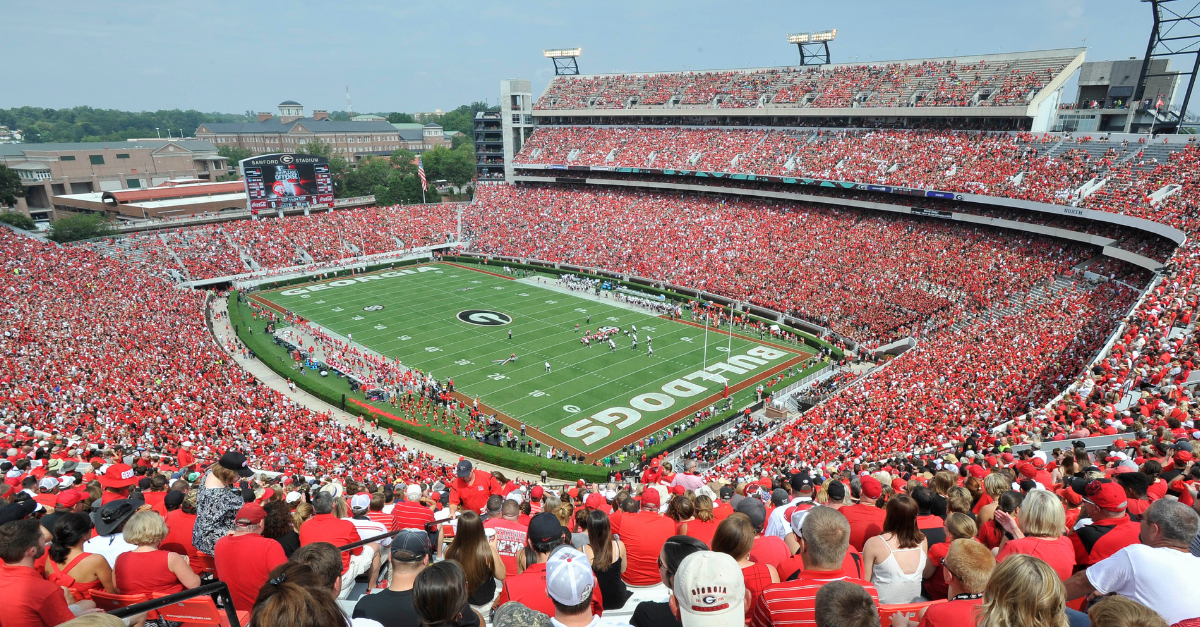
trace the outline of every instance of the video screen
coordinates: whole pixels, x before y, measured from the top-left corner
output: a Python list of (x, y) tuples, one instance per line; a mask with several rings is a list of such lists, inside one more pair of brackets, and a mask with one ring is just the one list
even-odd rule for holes
[(244, 160), (242, 164), (247, 193), (251, 209), (267, 209), (308, 206), (333, 203), (333, 190), (327, 159), (302, 155), (285, 155), (267, 155)]

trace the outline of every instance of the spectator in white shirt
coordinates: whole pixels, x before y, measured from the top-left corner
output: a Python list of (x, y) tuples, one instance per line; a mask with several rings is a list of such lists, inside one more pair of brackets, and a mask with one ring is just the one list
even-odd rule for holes
[(117, 557), (122, 553), (132, 551), (137, 547), (125, 541), (122, 534), (125, 524), (133, 514), (139, 511), (140, 502), (124, 499), (110, 502), (101, 507), (93, 516), (93, 520), (97, 535), (84, 543), (83, 549), (85, 553), (99, 554), (105, 557), (111, 568), (115, 568)]
[(1200, 571), (1200, 559), (1190, 554), (1188, 545), (1200, 530), (1200, 516), (1191, 508), (1173, 499), (1164, 498), (1156, 501), (1143, 513), (1139, 536), (1140, 544), (1131, 545), (1071, 577), (1066, 583), (1068, 601), (1096, 592), (1102, 595), (1116, 593), (1154, 609), (1171, 625), (1190, 619), (1200, 618), (1200, 582), (1195, 577)]

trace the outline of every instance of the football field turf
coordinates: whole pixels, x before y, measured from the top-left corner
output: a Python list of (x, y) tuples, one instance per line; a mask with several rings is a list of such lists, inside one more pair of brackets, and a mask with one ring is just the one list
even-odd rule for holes
[[(484, 413), (496, 412), (512, 427), (523, 423), (537, 440), (598, 456), (671, 424), (723, 398), (726, 381), (732, 394), (802, 361), (814, 353), (809, 347), (763, 342), (745, 335), (709, 330), (706, 352), (704, 327), (691, 322), (671, 320), (642, 309), (630, 310), (611, 298), (594, 299), (552, 288), (558, 281), (550, 277), (517, 279), (464, 265), (433, 263), (260, 293), (253, 298), (293, 312), (335, 334), (352, 337), (354, 343), (444, 380), (450, 377), (464, 400), (478, 398)], [(615, 352), (605, 343), (585, 348), (579, 340), (585, 332), (607, 326), (618, 327)], [(637, 350), (626, 333), (636, 326)], [(653, 356), (648, 355), (646, 337), (652, 338)], [(518, 360), (496, 364), (513, 354)]]

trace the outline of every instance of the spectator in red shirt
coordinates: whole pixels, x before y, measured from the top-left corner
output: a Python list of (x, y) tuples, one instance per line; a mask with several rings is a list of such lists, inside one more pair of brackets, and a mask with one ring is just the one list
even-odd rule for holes
[(845, 517), (836, 510), (824, 507), (810, 509), (804, 520), (800, 540), (800, 552), (804, 566), (795, 580), (769, 585), (754, 602), (750, 624), (756, 627), (804, 627), (815, 626), (814, 615), (816, 592), (826, 583), (843, 580), (863, 587), (877, 604), (879, 595), (871, 583), (847, 573), (842, 568), (849, 547), (850, 527)]
[(1016, 519), (999, 509), (995, 512), (995, 521), (1012, 536), (1012, 540), (1005, 538), (1001, 540), (997, 560), (1002, 561), (1013, 554), (1028, 554), (1042, 559), (1051, 565), (1062, 580), (1066, 581), (1072, 575), (1075, 564), (1075, 552), (1071, 542), (1063, 533), (1065, 526), (1065, 513), (1058, 496), (1046, 490), (1032, 490), (1023, 500)]
[(125, 525), (122, 532), (124, 541), (134, 546), (133, 550), (121, 553), (116, 559), (113, 571), (115, 585), (122, 594), (171, 594), (198, 587), (200, 583), (199, 577), (188, 564), (186, 557), (158, 548), (168, 532), (160, 514), (151, 510), (135, 513)]
[(1126, 512), (1127, 500), (1124, 489), (1118, 484), (1106, 479), (1096, 479), (1086, 484), (1083, 496), (1083, 516), (1091, 519), (1092, 523), (1079, 528), (1070, 537), (1075, 550), (1076, 565), (1087, 567), (1108, 557), (1127, 546), (1138, 543), (1139, 524), (1130, 520)]
[(525, 545), (528, 525), (519, 523), (520, 513), (520, 505), (514, 500), (510, 499), (505, 501), (501, 509), (501, 517), (488, 519), (484, 524), (485, 529), (494, 529), (495, 535), (496, 547), (506, 572), (514, 574), (518, 572), (516, 556)]
[[(536, 515), (531, 519), (526, 540), (528, 546), (536, 555), (537, 561), (517, 575), (506, 577), (501, 591), (493, 606), (497, 608), (509, 602), (516, 602), (536, 611), (552, 616), (555, 610), (552, 600), (547, 595), (547, 579), (546, 564), (552, 552), (563, 543), (562, 526), (557, 517), (547, 512), (543, 512)], [(593, 576), (593, 586), (591, 596), (591, 612), (598, 617), (603, 612), (601, 592), (598, 584)]]
[(0, 589), (4, 589), (4, 627), (53, 627), (76, 617), (68, 606), (67, 597), (62, 588), (42, 578), (34, 567), (35, 561), (44, 555), (46, 548), (42, 529), (37, 519), (27, 518), (0, 525), (0, 558), (4, 563), (0, 567)]
[(713, 511), (713, 515), (715, 522), (719, 523), (735, 511), (730, 502), (735, 494), (734, 486), (728, 485), (720, 487), (719, 496), (719, 501), (714, 504)]
[(449, 509), (452, 517), (460, 507), (481, 513), (485, 510), (488, 498), (493, 495), (504, 496), (502, 488), (496, 478), (491, 474), (481, 470), (474, 470), (471, 461), (463, 459), (458, 463), (456, 471), (456, 478), (450, 486)]
[(657, 566), (657, 560), (660, 550), (667, 539), (675, 535), (675, 523), (669, 518), (659, 514), (661, 496), (656, 488), (646, 487), (640, 498), (640, 512), (622, 515), (621, 521), (620, 536), (625, 545), (628, 564), (622, 577), (627, 584), (633, 586), (653, 586), (661, 581)]
[(135, 485), (139, 480), (136, 476), (132, 467), (122, 463), (109, 465), (98, 479), (99, 482), (104, 489), (100, 503), (105, 504), (114, 501), (128, 498), (130, 486)]
[(424, 529), (426, 524), (434, 521), (434, 513), (423, 501), (423, 491), (421, 485), (411, 484), (406, 487), (404, 501), (396, 503), (392, 511), (391, 531), (395, 531), (403, 529)]
[(924, 574), (924, 596), (931, 600), (939, 600), (946, 599), (948, 594), (948, 587), (945, 580), (945, 568), (943, 563), (949, 549), (950, 544), (959, 539), (968, 539), (975, 540), (977, 533), (977, 527), (969, 515), (963, 512), (952, 512), (947, 516), (944, 528), (944, 535), (946, 541), (929, 546), (929, 553)]
[(242, 611), (251, 611), (260, 590), (267, 580), (270, 572), (277, 566), (287, 561), (282, 545), (277, 541), (262, 537), (263, 522), (266, 517), (265, 508), (253, 503), (244, 506), (237, 512), (232, 534), (216, 541), (214, 557), (217, 579), (228, 583), (235, 609)]
[(849, 544), (861, 553), (867, 539), (880, 534), (886, 514), (884, 510), (876, 506), (876, 502), (882, 495), (882, 486), (878, 480), (868, 474), (856, 480), (851, 480), (851, 497), (860, 500), (857, 504), (842, 507), (838, 511), (842, 513), (849, 522), (851, 531)]
[[(330, 493), (321, 491), (313, 500), (314, 517), (302, 525), (299, 534), (301, 547), (320, 542), (324, 542), (339, 547), (362, 540), (356, 528), (350, 521), (337, 518), (333, 511), (333, 497)], [(348, 598), (356, 578), (363, 573), (370, 572), (369, 583), (372, 590), (379, 570), (378, 544), (371, 543), (364, 546), (341, 552), (342, 567), (341, 584), (338, 599)]]
[(679, 535), (686, 535), (697, 539), (711, 546), (713, 536), (720, 521), (716, 520), (712, 499), (704, 494), (696, 498), (695, 502), (694, 519), (680, 524), (679, 529)]
[(772, 566), (777, 572), (782, 563), (790, 557), (791, 553), (783, 540), (776, 536), (763, 535), (763, 531), (767, 518), (767, 512), (761, 501), (756, 497), (747, 497), (740, 501), (735, 508), (735, 512), (745, 514), (756, 532), (753, 547), (748, 557), (753, 562)]
[[(909, 627), (956, 627), (975, 624), (975, 613), (982, 602), (982, 596), (996, 564), (996, 559), (988, 549), (974, 539), (959, 539), (952, 542), (945, 560), (944, 579), (947, 585), (949, 602), (928, 606), (918, 617), (920, 622), (906, 621)], [(894, 620), (893, 627), (900, 627)]]

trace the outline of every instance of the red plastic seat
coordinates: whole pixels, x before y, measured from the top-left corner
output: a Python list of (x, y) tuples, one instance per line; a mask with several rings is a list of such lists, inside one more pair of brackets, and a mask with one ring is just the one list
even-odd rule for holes
[(882, 604), (878, 607), (881, 627), (888, 627), (891, 623), (891, 617), (895, 614), (902, 614), (911, 620), (916, 621), (922, 610), (928, 607), (936, 604), (945, 602), (944, 599), (935, 601), (901, 604)]
[[(204, 626), (236, 627), (229, 623), (227, 612), (217, 607), (213, 599), (207, 596), (203, 596), (190, 599), (163, 607), (157, 610), (160, 618), (164, 620), (183, 623), (183, 627), (206, 625)], [(237, 613), (239, 624), (244, 625), (248, 624), (250, 612), (240, 611)], [(159, 598), (167, 595), (155, 595)]]
[(215, 573), (215, 561), (212, 555), (197, 551), (196, 555), (189, 558), (189, 564), (194, 572), (198, 575), (205, 573)]
[(109, 593), (102, 590), (93, 590), (91, 594), (91, 598), (95, 603), (97, 607), (105, 611), (110, 611), (150, 600), (149, 594), (127, 594), (129, 595)]

